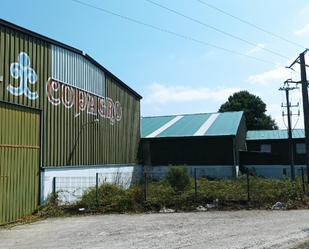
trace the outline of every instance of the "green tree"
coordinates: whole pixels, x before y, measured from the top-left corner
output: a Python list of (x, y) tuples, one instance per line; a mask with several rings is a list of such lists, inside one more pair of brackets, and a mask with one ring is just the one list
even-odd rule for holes
[(221, 105), (219, 112), (238, 111), (244, 111), (246, 119), (247, 129), (250, 130), (262, 130), (264, 129), (268, 130), (275, 129), (279, 129), (274, 119), (270, 116), (266, 114), (266, 105), (261, 98), (246, 91), (240, 91), (235, 93), (228, 98), (228, 101)]
[(174, 190), (176, 192), (182, 192), (189, 186), (190, 182), (190, 177), (186, 168), (182, 166), (173, 166), (171, 167), (170, 167), (165, 177), (166, 180), (169, 184)]

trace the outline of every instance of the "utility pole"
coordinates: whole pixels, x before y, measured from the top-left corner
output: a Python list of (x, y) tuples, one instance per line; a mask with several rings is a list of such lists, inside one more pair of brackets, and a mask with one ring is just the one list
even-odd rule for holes
[(301, 64), (300, 65), (301, 75), (301, 81), (297, 82), (290, 82), (292, 83), (301, 84), (302, 86), (302, 93), (303, 107), (304, 121), (305, 135), (306, 155), (306, 160), (307, 178), (307, 182), (309, 185), (309, 110), (308, 89), (308, 83), (306, 75), (306, 68), (307, 66), (305, 62), (305, 55), (308, 51), (308, 49), (307, 49), (303, 52), (302, 52), (288, 68), (292, 69), (293, 65), (297, 63)]
[[(286, 107), (287, 109), (287, 114), (286, 114), (288, 121), (288, 137), (289, 155), (291, 171), (291, 180), (295, 181), (295, 171), (294, 154), (294, 150), (292, 133), (291, 118), (292, 114), (293, 115), (290, 109), (290, 108), (299, 106), (299, 104), (295, 105), (291, 105), (289, 98), (289, 91), (296, 89), (298, 88), (296, 87), (290, 87), (289, 84), (289, 80), (288, 80), (284, 82), (284, 86), (278, 89), (285, 92), (286, 96), (286, 105), (283, 105), (283, 103), (282, 103), (282, 107)], [(282, 115), (285, 116), (284, 112), (283, 111)]]
[(299, 55), (300, 65), (301, 74), (302, 94), (303, 102), (304, 122), (305, 134), (306, 154), (307, 182), (309, 185), (309, 109), (308, 90), (308, 83), (306, 75), (306, 74), (305, 53), (309, 50), (305, 50), (304, 52)]

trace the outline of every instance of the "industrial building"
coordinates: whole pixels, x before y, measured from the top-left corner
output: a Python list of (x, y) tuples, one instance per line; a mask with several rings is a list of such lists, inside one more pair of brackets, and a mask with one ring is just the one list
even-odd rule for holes
[(245, 118), (243, 112), (228, 112), (224, 113), (210, 113), (149, 117), (143, 117), (141, 120), (141, 152), (142, 164), (151, 168), (155, 174), (164, 173), (170, 165), (186, 165), (191, 173), (197, 168), (198, 175), (216, 178), (229, 178), (236, 175), (239, 163), (238, 150), (245, 150), (246, 127)]
[(0, 19), (0, 199), (0, 224), (13, 221), (32, 212), (37, 208), (40, 201), (44, 200), (51, 191), (51, 182), (54, 176), (89, 176), (99, 172), (118, 170), (129, 172), (136, 170), (137, 156), (140, 134), (140, 102), (141, 96), (84, 52)]
[[(259, 176), (266, 177), (279, 178), (290, 177), (291, 175), (289, 146), (288, 139), (288, 130), (254, 130), (249, 132), (248, 130), (246, 140), (247, 150), (240, 152), (240, 165), (247, 168), (252, 172)], [(303, 129), (295, 129), (292, 131), (293, 145), (293, 150), (295, 166), (295, 174), (300, 176), (302, 167), (306, 171), (306, 154), (305, 135)]]
[[(0, 224), (11, 222), (31, 213), (42, 203), (55, 188), (56, 179), (68, 178), (63, 182), (56, 182), (61, 187), (69, 187), (75, 192), (82, 191), (95, 184), (94, 180), (100, 174), (109, 179), (116, 173), (130, 182), (135, 177), (140, 177), (143, 169), (150, 170), (158, 176), (163, 176), (170, 165), (185, 165), (191, 174), (196, 171), (198, 177), (203, 176), (211, 178), (230, 178), (238, 175), (239, 166), (249, 168), (261, 176), (270, 177), (279, 177), (290, 176), (288, 153), (287, 132), (283, 130), (273, 131), (247, 131), (244, 112), (208, 113), (147, 117), (140, 118), (140, 95), (84, 52), (0, 19)], [(299, 175), (299, 168), (305, 165), (305, 154), (304, 133), (301, 129), (293, 131), (296, 168)]]

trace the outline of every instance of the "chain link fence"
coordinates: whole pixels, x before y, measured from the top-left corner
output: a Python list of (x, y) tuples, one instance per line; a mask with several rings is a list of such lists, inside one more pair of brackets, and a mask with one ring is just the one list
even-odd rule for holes
[(176, 193), (167, 182), (166, 177), (167, 170), (159, 171), (152, 171), (150, 170), (144, 171), (142, 175), (138, 174), (135, 175), (129, 172), (97, 173), (93, 176), (89, 177), (53, 177), (53, 194), (57, 194), (61, 204), (71, 204), (77, 202), (81, 198), (84, 193), (90, 189), (95, 189), (97, 194), (100, 186), (107, 183), (117, 185), (124, 189), (128, 189), (134, 186), (142, 193), (143, 203), (154, 202), (160, 199), (160, 205), (172, 202), (174, 197), (182, 196), (184, 202), (187, 201), (196, 204), (206, 205), (208, 203), (216, 203), (221, 202), (222, 205), (228, 205), (232, 203), (251, 204), (256, 204), (268, 202), (285, 201), (289, 198), (303, 198), (307, 195), (306, 168), (302, 167), (295, 182), (290, 181), (290, 179), (269, 179), (256, 176), (254, 171), (247, 168), (241, 168), (242, 174), (239, 178), (222, 179), (214, 178), (212, 173), (206, 168), (192, 168), (188, 171), (190, 178), (190, 183), (185, 192), (186, 193)]
[(53, 195), (57, 194), (59, 201), (63, 204), (67, 204), (74, 203), (80, 199), (85, 192), (91, 188), (95, 188), (97, 189), (103, 184), (107, 183), (116, 185), (126, 189), (136, 184), (140, 181), (140, 177), (136, 174), (132, 174), (131, 172), (108, 172), (106, 173), (96, 173), (95, 176), (85, 177), (86, 176), (75, 177), (69, 176), (71, 177), (53, 177), (52, 190)]

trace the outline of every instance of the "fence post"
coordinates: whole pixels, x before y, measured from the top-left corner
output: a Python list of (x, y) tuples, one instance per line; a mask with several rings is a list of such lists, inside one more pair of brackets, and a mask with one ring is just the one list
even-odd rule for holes
[(147, 199), (147, 187), (148, 183), (147, 180), (148, 182), (147, 177), (147, 173), (145, 170), (144, 175), (144, 200), (146, 203)]
[(197, 202), (197, 168), (194, 168), (194, 179), (195, 193), (195, 202)]
[(249, 172), (246, 173), (247, 177), (247, 197), (248, 203), (250, 206), (250, 181)]
[(305, 183), (304, 174), (304, 169), (305, 168), (301, 167), (301, 174), (302, 184), (303, 194), (306, 195)]
[(98, 206), (98, 192), (99, 178), (99, 173), (96, 173), (96, 203)]
[(56, 196), (56, 177), (53, 177), (52, 184), (52, 190), (53, 198), (57, 197)]

